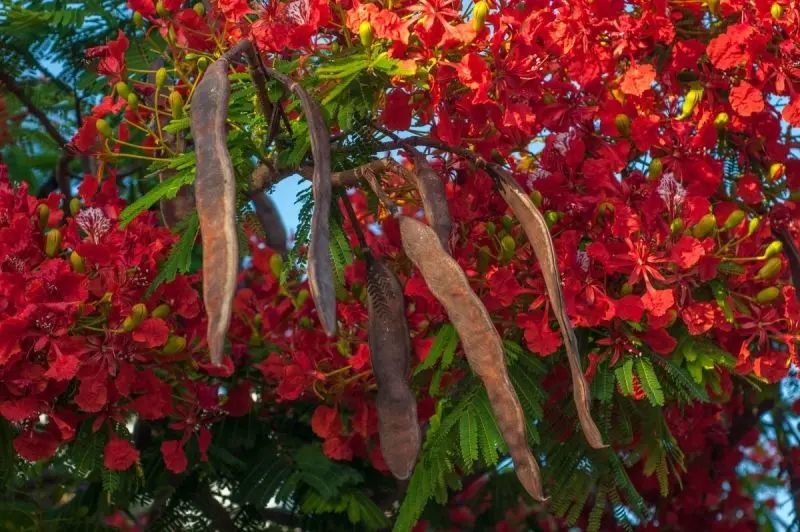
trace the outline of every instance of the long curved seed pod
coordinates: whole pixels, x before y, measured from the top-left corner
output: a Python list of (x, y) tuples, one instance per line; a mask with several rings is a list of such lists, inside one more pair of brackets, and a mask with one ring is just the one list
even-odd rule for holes
[(329, 134), (320, 108), (303, 87), (286, 75), (268, 67), (263, 67), (268, 76), (276, 80), (299, 97), (309, 128), (314, 168), (312, 178), (312, 189), (314, 200), (314, 210), (311, 223), (311, 239), (309, 249), (309, 265), (308, 272), (310, 292), (313, 299), (323, 328), (328, 335), (334, 335), (336, 331), (336, 302), (332, 263), (329, 251), (330, 240), (329, 233), (329, 219), (332, 197), (330, 150)]
[(402, 244), (406, 254), (421, 272), (430, 291), (443, 305), (461, 340), (470, 366), (483, 382), (499, 427), (510, 452), (518, 478), (526, 490), (535, 500), (546, 501), (543, 492), (539, 467), (528, 446), (526, 435), (526, 421), (517, 395), (511, 383), (505, 366), (502, 342), (484, 305), (472, 290), (464, 273), (458, 264), (443, 248), (437, 235), (430, 227), (414, 219), (400, 215), (399, 221)]
[(416, 169), (417, 187), (419, 191), (427, 220), (438, 236), (444, 249), (450, 251), (450, 236), (452, 228), (452, 220), (450, 214), (444, 185), (426, 159), (424, 155), (409, 147)]
[(775, 231), (775, 235), (783, 244), (784, 251), (788, 257), (790, 270), (793, 284), (797, 291), (796, 296), (799, 302), (800, 300), (800, 251), (797, 247), (791, 234), (786, 229)]
[(378, 411), (381, 448), (385, 460), (392, 474), (399, 479), (406, 479), (411, 475), (419, 453), (421, 438), (418, 420), (416, 399), (408, 384), (411, 357), (410, 350), (410, 338), (406, 319), (403, 292), (399, 281), (386, 264), (367, 255), (367, 281), (369, 325), (368, 330), (372, 365), (377, 384), (376, 406)]
[(195, 196), (203, 244), (203, 295), (208, 320), (207, 339), (212, 362), (219, 365), (222, 361), (225, 336), (229, 327), (238, 271), (238, 238), (236, 226), (236, 200), (235, 175), (227, 147), (226, 123), (230, 93), (227, 59), (221, 58), (209, 66), (196, 89), (191, 106), (191, 129), (195, 144), (196, 162)]
[(581, 426), (588, 442), (594, 448), (602, 448), (606, 447), (590, 412), (590, 391), (582, 371), (577, 339), (566, 311), (555, 253), (551, 236), (544, 218), (527, 195), (510, 175), (501, 169), (495, 169), (494, 175), (499, 178), (500, 192), (503, 197), (521, 223), (536, 256), (543, 274), (549, 297), (564, 339), (573, 385), (573, 396)]
[(256, 215), (265, 233), (266, 244), (272, 249), (282, 254), (287, 252), (287, 237), (286, 230), (279, 216), (274, 203), (264, 192), (256, 192), (252, 196), (254, 202)]

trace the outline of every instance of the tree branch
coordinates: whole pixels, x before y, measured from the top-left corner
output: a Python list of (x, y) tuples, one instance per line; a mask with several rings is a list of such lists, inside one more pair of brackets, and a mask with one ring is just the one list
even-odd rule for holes
[(67, 143), (66, 140), (42, 110), (38, 108), (32, 100), (16, 82), (11, 76), (4, 72), (0, 72), (0, 80), (9, 92), (19, 99), (32, 115), (34, 115), (42, 125), (52, 139), (58, 144), (62, 150)]

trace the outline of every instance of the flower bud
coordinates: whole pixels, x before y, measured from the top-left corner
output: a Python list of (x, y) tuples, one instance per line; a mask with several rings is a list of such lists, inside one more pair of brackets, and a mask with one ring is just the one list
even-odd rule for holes
[(166, 355), (170, 355), (178, 353), (184, 350), (186, 346), (186, 340), (184, 336), (171, 335), (168, 339), (161, 352)]
[(475, 31), (480, 31), (484, 27), (487, 16), (488, 15), (489, 7), (486, 1), (482, 0), (476, 3), (473, 11), (473, 15), (472, 26)]
[(69, 206), (69, 210), (71, 215), (74, 216), (80, 211), (80, 200), (76, 197), (75, 197), (70, 200)]
[(60, 231), (56, 230), (51, 230), (47, 235), (45, 239), (45, 252), (48, 257), (54, 257), (59, 251), (62, 238)]
[(138, 96), (134, 93), (133, 92), (128, 95), (127, 100), (129, 106), (134, 112), (138, 111)]
[(760, 303), (767, 303), (772, 301), (776, 299), (780, 294), (779, 288), (772, 286), (764, 289), (759, 292), (756, 296), (756, 301)]
[(704, 238), (711, 233), (716, 226), (716, 217), (712, 214), (707, 214), (701, 218), (699, 222), (692, 228), (692, 233), (696, 238), (700, 239)]
[(477, 266), (478, 272), (482, 274), (486, 272), (490, 263), (491, 257), (490, 252), (484, 247), (478, 248)]
[(514, 239), (511, 235), (505, 235), (501, 240), (500, 246), (502, 250), (507, 252), (511, 252), (515, 251), (516, 247), (516, 243)]
[(614, 122), (617, 130), (623, 137), (629, 136), (630, 132), (630, 118), (625, 114), (621, 113), (616, 115)]
[(160, 0), (156, 3), (156, 12), (160, 18), (166, 18), (169, 16), (169, 12), (165, 7), (162, 1)]
[(731, 213), (724, 224), (723, 229), (727, 231), (732, 229), (738, 226), (745, 219), (745, 215), (744, 211), (737, 209)]
[(194, 4), (192, 8), (197, 14), (198, 16), (203, 17), (205, 14), (205, 7), (202, 2), (197, 2), (199, 3)]
[(135, 11), (133, 15), (133, 22), (135, 26), (135, 27), (139, 28), (143, 26), (144, 22), (142, 14), (138, 11)]
[(177, 36), (174, 25), (173, 27), (171, 24), (167, 33), (167, 42), (174, 45), (177, 40)]
[(775, 256), (779, 254), (783, 249), (783, 244), (781, 241), (775, 240), (768, 245), (765, 251), (764, 256), (766, 258), (770, 258)]
[(770, 11), (772, 17), (777, 20), (781, 18), (783, 18), (782, 17), (784, 13), (784, 8), (778, 3), (776, 2), (772, 4)]
[(72, 251), (69, 258), (69, 261), (72, 268), (76, 273), (85, 273), (85, 261), (76, 251)]
[(172, 91), (169, 96), (169, 102), (172, 110), (173, 118), (179, 119), (183, 117), (183, 112), (184, 102), (182, 97), (180, 93), (176, 91)]
[(143, 321), (148, 315), (148, 311), (146, 305), (142, 303), (139, 303), (134, 305), (131, 309), (131, 315), (130, 315), (137, 325)]
[(769, 167), (768, 181), (771, 183), (783, 177), (785, 170), (784, 164), (780, 163), (774, 163)]
[(100, 135), (107, 138), (112, 136), (113, 132), (110, 126), (106, 120), (102, 119), (98, 119), (96, 122), (96, 128)]
[(485, 223), (485, 229), (488, 235), (491, 236), (495, 234), (496, 230), (496, 225), (492, 222), (490, 221)]
[(684, 100), (681, 114), (675, 119), (679, 120), (683, 120), (691, 116), (696, 106), (702, 99), (704, 91), (703, 86), (696, 82), (690, 83), (690, 88)]
[(123, 321), (122, 326), (122, 330), (126, 332), (130, 332), (134, 330), (137, 326), (138, 324), (134, 321), (132, 317), (128, 316)]
[(648, 178), (652, 180), (659, 178), (663, 172), (663, 161), (659, 158), (653, 158), (650, 163), (649, 167)]
[(115, 87), (117, 94), (122, 98), (126, 100), (131, 93), (130, 89), (126, 83), (122, 81), (116, 83)]
[(40, 229), (44, 231), (47, 227), (49, 222), (50, 208), (45, 204), (40, 204), (37, 208), (38, 220)]
[(761, 219), (756, 217), (751, 219), (748, 225), (748, 230), (747, 235), (748, 237), (752, 235), (758, 228), (760, 224), (761, 220)]
[(365, 48), (369, 48), (371, 46), (373, 39), (373, 30), (372, 26), (369, 21), (363, 21), (360, 25), (358, 29), (361, 43)]
[(159, 305), (151, 312), (151, 316), (155, 318), (164, 318), (168, 316), (171, 310), (170, 306), (164, 303)]
[(681, 233), (684, 226), (682, 218), (675, 218), (670, 225), (671, 235), (677, 235)]
[(162, 67), (156, 71), (155, 82), (156, 88), (162, 88), (166, 84), (168, 75), (166, 68)]
[(545, 220), (549, 228), (555, 225), (559, 221), (561, 217), (559, 213), (555, 211), (550, 210), (545, 213)]
[(719, 130), (723, 130), (729, 122), (730, 116), (725, 112), (720, 112), (715, 118), (714, 123), (715, 127)]
[(773, 278), (778, 275), (782, 267), (782, 262), (780, 258), (776, 257), (773, 257), (768, 259), (766, 263), (761, 267), (757, 273), (756, 278), (758, 280), (767, 280)]
[(270, 258), (269, 263), (269, 267), (271, 272), (276, 279), (279, 278), (283, 267), (283, 261), (282, 257), (278, 254), (273, 254)]
[(633, 291), (633, 287), (632, 285), (628, 283), (624, 283), (622, 286), (621, 291), (621, 295), (624, 296), (630, 295)]
[(511, 229), (513, 226), (513, 220), (510, 216), (504, 215), (501, 219), (501, 223), (503, 227), (506, 231)]
[(533, 203), (537, 208), (541, 208), (542, 203), (543, 201), (543, 197), (541, 193), (537, 190), (533, 190), (530, 194), (530, 198)]
[(208, 66), (208, 61), (207, 57), (203, 56), (197, 60), (197, 66), (199, 71), (201, 72), (205, 71)]

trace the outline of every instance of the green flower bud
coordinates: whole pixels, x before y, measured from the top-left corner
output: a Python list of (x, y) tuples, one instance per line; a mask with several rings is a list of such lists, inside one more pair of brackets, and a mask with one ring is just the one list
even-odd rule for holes
[(45, 230), (47, 227), (49, 222), (50, 208), (45, 204), (41, 204), (37, 207), (37, 211), (39, 226), (41, 230)]
[(626, 137), (630, 135), (630, 131), (631, 123), (630, 118), (625, 114), (621, 113), (616, 115), (614, 122), (617, 130), (621, 136)]
[(168, 316), (171, 310), (170, 306), (167, 304), (160, 304), (152, 311), (151, 316), (155, 318), (164, 318)]
[(760, 218), (752, 218), (749, 223), (748, 226), (748, 230), (747, 235), (748, 237), (752, 235), (758, 228), (760, 224), (761, 220)]
[(52, 230), (46, 235), (45, 240), (45, 252), (48, 257), (53, 257), (58, 254), (62, 238), (60, 231), (56, 230)]
[(530, 198), (533, 203), (537, 208), (541, 208), (541, 206), (543, 202), (543, 197), (541, 193), (537, 190), (533, 190), (530, 194)]
[(186, 346), (186, 340), (183, 336), (171, 335), (168, 339), (161, 352), (166, 355), (170, 355), (178, 353), (184, 350)]
[(633, 287), (632, 285), (628, 283), (624, 283), (621, 289), (621, 295), (624, 296), (630, 295), (633, 291)]
[(142, 303), (139, 303), (134, 305), (131, 309), (131, 317), (137, 325), (147, 318), (148, 312), (146, 305)]
[(137, 11), (135, 11), (133, 15), (133, 21), (134, 25), (138, 28), (142, 27), (144, 23), (143, 17), (141, 13)]
[(192, 8), (200, 17), (204, 16), (206, 11), (204, 6), (201, 2), (197, 2), (199, 3), (194, 4)]
[(701, 218), (699, 222), (692, 228), (692, 233), (696, 238), (700, 239), (704, 238), (711, 233), (715, 229), (716, 225), (716, 217), (712, 214), (707, 214)]
[(169, 16), (169, 12), (165, 7), (162, 1), (160, 0), (156, 3), (156, 12), (160, 18), (166, 18)]
[(80, 211), (80, 200), (75, 197), (70, 200), (69, 206), (69, 210), (71, 215), (74, 216)]
[(73, 251), (70, 255), (69, 260), (71, 266), (73, 270), (77, 273), (85, 273), (85, 261), (77, 252)]
[(102, 119), (98, 119), (96, 122), (96, 129), (102, 136), (107, 138), (113, 135), (112, 129), (106, 120)]
[(653, 158), (649, 166), (648, 179), (653, 180), (659, 178), (663, 172), (663, 161), (659, 158)]
[(488, 3), (482, 0), (475, 4), (473, 12), (474, 17), (472, 21), (472, 27), (476, 32), (483, 28), (488, 14), (489, 8)]
[(138, 111), (138, 96), (134, 93), (132, 92), (128, 95), (127, 100), (128, 104), (130, 108), (134, 111)]
[(735, 210), (729, 215), (722, 229), (727, 231), (732, 229), (740, 225), (745, 218), (745, 213), (741, 210)]
[(771, 286), (760, 291), (756, 296), (757, 302), (762, 303), (767, 303), (775, 300), (780, 294), (780, 292), (778, 288), (774, 286)]
[(672, 235), (677, 235), (681, 233), (684, 226), (682, 218), (676, 218), (670, 223), (670, 228)]
[(200, 72), (204, 72), (208, 66), (209, 63), (207, 57), (203, 56), (197, 60), (197, 65), (198, 69)]
[(560, 220), (561, 216), (558, 212), (550, 210), (545, 213), (545, 220), (549, 228), (554, 225)]
[(773, 278), (778, 275), (782, 268), (782, 262), (780, 258), (776, 257), (773, 257), (768, 259), (766, 263), (761, 267), (757, 273), (756, 278), (758, 280), (767, 280)]
[(173, 118), (179, 119), (183, 117), (183, 112), (184, 102), (182, 97), (180, 93), (176, 91), (172, 91), (169, 96), (169, 102), (172, 110)]
[(781, 18), (783, 18), (782, 17), (784, 13), (784, 8), (779, 3), (775, 2), (771, 6), (770, 12), (772, 17), (777, 20)]
[(775, 240), (768, 245), (765, 251), (764, 256), (766, 258), (770, 258), (775, 256), (779, 254), (783, 249), (783, 244), (781, 241)]
[(115, 88), (118, 95), (123, 99), (127, 99), (131, 92), (129, 87), (124, 81), (120, 81), (116, 83)]
[(783, 177), (785, 170), (785, 165), (781, 163), (774, 163), (769, 167), (768, 181), (771, 183)]
[(369, 21), (363, 21), (359, 27), (359, 34), (361, 43), (365, 48), (369, 48), (371, 46), (373, 39), (373, 30), (372, 26)]
[(483, 274), (487, 270), (491, 260), (491, 256), (489, 252), (485, 247), (481, 247), (478, 251), (477, 264), (477, 268), (479, 273)]
[(683, 102), (681, 114), (675, 119), (679, 120), (683, 120), (691, 116), (696, 106), (702, 99), (704, 89), (702, 85), (696, 82), (690, 84), (690, 88)]
[(506, 231), (510, 230), (513, 226), (514, 222), (512, 218), (506, 215), (504, 215), (501, 219), (501, 223), (503, 227)]
[(723, 130), (729, 122), (730, 116), (725, 112), (720, 112), (715, 118), (714, 123), (715, 127), (719, 130)]
[(279, 278), (283, 267), (283, 261), (282, 257), (278, 254), (273, 254), (270, 258), (269, 263), (269, 267), (271, 272), (276, 279)]
[(303, 306), (303, 305), (308, 299), (310, 295), (309, 291), (307, 289), (303, 289), (298, 293), (297, 298), (295, 303), (297, 308), (299, 308)]
[(490, 222), (486, 222), (485, 227), (487, 234), (490, 236), (494, 235), (496, 231), (496, 226), (493, 222), (489, 221)]
[(166, 68), (162, 67), (156, 71), (155, 79), (155, 83), (156, 87), (160, 89), (166, 84), (168, 75)]
[(514, 239), (511, 235), (505, 235), (501, 240), (501, 249), (507, 252), (511, 252), (515, 251), (516, 247), (516, 243)]

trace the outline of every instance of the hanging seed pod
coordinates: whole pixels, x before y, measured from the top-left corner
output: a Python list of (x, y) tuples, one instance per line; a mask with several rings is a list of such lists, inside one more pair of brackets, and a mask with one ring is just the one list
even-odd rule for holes
[(591, 403), (589, 389), (582, 370), (577, 339), (566, 311), (561, 285), (561, 281), (552, 240), (547, 224), (541, 213), (534, 205), (512, 177), (501, 169), (494, 172), (500, 182), (500, 193), (519, 220), (530, 242), (543, 274), (550, 302), (560, 327), (566, 350), (572, 378), (574, 399), (580, 423), (587, 440), (593, 448), (601, 448), (605, 447), (598, 429), (591, 416), (590, 407)]
[(255, 208), (256, 215), (264, 231), (266, 244), (272, 249), (282, 254), (287, 252), (287, 237), (286, 230), (271, 199), (263, 192), (259, 192), (252, 195)]
[(463, 271), (455, 260), (443, 249), (436, 233), (428, 226), (414, 219), (400, 215), (399, 221), (402, 244), (406, 254), (421, 272), (431, 293), (442, 303), (461, 340), (470, 366), (482, 381), (486, 389), (498, 426), (510, 452), (518, 478), (528, 493), (536, 500), (546, 501), (543, 492), (539, 467), (527, 444), (526, 421), (517, 395), (510, 381), (505, 364), (502, 342), (485, 307), (471, 288)]
[(208, 320), (207, 339), (212, 362), (218, 365), (222, 362), (225, 337), (229, 326), (238, 270), (238, 238), (236, 226), (236, 192), (234, 171), (226, 144), (226, 123), (230, 93), (228, 74), (228, 61), (222, 58), (210, 65), (196, 89), (191, 109), (191, 129), (195, 142), (197, 166), (195, 185), (195, 196), (203, 245), (203, 294)]
[(800, 251), (796, 245), (793, 238), (786, 229), (775, 231), (775, 235), (783, 244), (783, 248), (788, 259), (793, 285), (797, 289), (796, 296), (799, 302), (800, 300)]
[(377, 406), (382, 454), (392, 474), (399, 479), (405, 479), (410, 476), (416, 462), (420, 447), (421, 439), (417, 413), (416, 399), (408, 384), (411, 356), (410, 338), (406, 319), (402, 287), (396, 277), (384, 262), (374, 260), (367, 254), (367, 302), (369, 321), (369, 343), (373, 370), (377, 384)]
[(427, 220), (438, 236), (443, 248), (449, 252), (451, 248), (449, 241), (452, 228), (452, 222), (447, 201), (444, 185), (434, 170), (428, 163), (424, 155), (412, 149), (411, 152), (416, 169), (417, 185)]
[(331, 155), (329, 133), (319, 106), (299, 84), (284, 74), (267, 67), (263, 67), (267, 75), (276, 80), (298, 96), (308, 124), (314, 167), (312, 178), (312, 191), (314, 199), (314, 210), (311, 223), (311, 239), (309, 247), (309, 263), (308, 270), (309, 284), (320, 321), (326, 333), (331, 337), (336, 331), (336, 297), (332, 264), (329, 249), (330, 242), (329, 227), (329, 219), (332, 197), (332, 190), (330, 161)]

